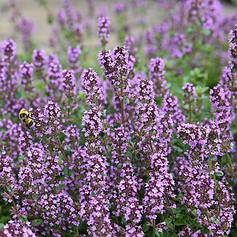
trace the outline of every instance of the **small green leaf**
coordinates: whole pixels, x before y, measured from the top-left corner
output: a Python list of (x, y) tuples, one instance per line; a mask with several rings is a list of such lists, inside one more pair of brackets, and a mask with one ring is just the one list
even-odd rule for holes
[(72, 175), (72, 171), (66, 167), (65, 167), (63, 171), (63, 172), (65, 176), (70, 177)]
[(6, 188), (8, 193), (11, 193), (12, 192), (12, 188), (9, 186), (7, 187)]
[(82, 91), (79, 91), (77, 98), (79, 100), (85, 100), (86, 96), (85, 95)]
[(220, 177), (224, 176), (224, 172), (220, 170), (218, 171), (216, 171), (215, 174), (216, 176)]
[(2, 223), (0, 223), (0, 229), (3, 229), (4, 228), (4, 224)]
[(144, 232), (147, 232), (149, 229), (151, 227), (145, 224), (143, 224), (142, 228)]
[(95, 197), (96, 195), (96, 193), (92, 191), (91, 194), (91, 196)]
[(156, 230), (155, 231), (155, 236), (160, 237), (162, 236), (162, 233)]
[(54, 17), (51, 15), (49, 15), (47, 20), (48, 22), (48, 24), (53, 24), (54, 20)]
[(45, 0), (40, 0), (40, 3), (42, 6), (46, 6), (47, 5), (47, 1)]
[(212, 222), (215, 224), (221, 223), (220, 222), (216, 217), (212, 217)]
[(123, 97), (123, 100), (125, 104), (129, 104), (130, 102), (129, 98), (127, 97)]
[(64, 184), (60, 184), (57, 186), (61, 189), (64, 189)]
[(168, 228), (173, 229), (174, 227), (172, 223), (172, 219), (168, 218), (166, 218), (165, 221)]
[(38, 226), (44, 221), (42, 219), (36, 219), (32, 221), (32, 225), (34, 226)]
[(27, 223), (27, 216), (23, 215), (19, 218), (20, 221), (25, 223), (26, 221)]
[(33, 194), (32, 197), (34, 200), (38, 199), (39, 195), (35, 194)]
[(191, 212), (192, 214), (196, 216), (197, 214), (197, 210), (195, 209), (194, 208)]
[(18, 158), (18, 161), (20, 161), (24, 160), (25, 157), (22, 155), (21, 154)]
[(203, 35), (208, 36), (212, 33), (211, 32), (209, 29), (202, 29), (201, 31)]
[(196, 89), (197, 96), (198, 94), (199, 96), (203, 94), (207, 91), (208, 91), (209, 88), (208, 87), (204, 87), (198, 86), (194, 89)]
[(131, 158), (132, 157), (132, 153), (130, 151), (126, 151), (128, 152), (124, 153), (124, 156), (130, 157)]
[(176, 215), (176, 219), (174, 224), (177, 226), (187, 225), (185, 224), (187, 224), (187, 220), (186, 216), (180, 213), (179, 213), (177, 214)]

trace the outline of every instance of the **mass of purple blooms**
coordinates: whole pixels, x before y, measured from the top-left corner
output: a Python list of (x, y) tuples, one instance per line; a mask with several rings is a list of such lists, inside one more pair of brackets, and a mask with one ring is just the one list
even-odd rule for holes
[[(9, 8), (12, 12), (11, 20), (20, 35), (19, 43), (11, 38), (0, 41), (0, 236), (13, 237), (53, 236), (132, 237), (206, 237), (237, 236), (236, 196), (237, 192), (237, 50), (237, 15), (229, 16), (222, 15), (222, 6), (218, 0), (153, 1), (152, 6), (167, 12), (160, 22), (139, 24), (142, 29), (142, 34), (131, 32), (136, 23), (124, 23), (121, 19), (130, 11), (142, 17), (151, 4), (148, 0), (119, 1), (113, 4), (111, 16), (105, 5), (98, 5), (96, 1), (87, 1), (88, 12), (86, 17), (68, 0), (62, 0), (62, 6), (51, 22), (52, 33), (49, 37), (50, 51), (37, 48), (32, 39), (34, 24), (20, 12), (15, 1), (11, 0)], [(22, 108), (29, 112), (27, 121), (18, 116)], [(95, 48), (86, 45), (90, 37), (94, 37), (97, 44)], [(52, 17), (46, 1), (38, 1)], [(123, 43), (110, 44), (113, 36)]]

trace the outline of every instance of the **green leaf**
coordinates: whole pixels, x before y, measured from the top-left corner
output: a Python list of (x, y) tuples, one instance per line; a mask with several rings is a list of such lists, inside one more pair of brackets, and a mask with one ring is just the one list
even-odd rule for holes
[(59, 155), (58, 162), (59, 165), (62, 165), (63, 163), (63, 155), (61, 155), (63, 154)]
[(212, 217), (212, 222), (215, 224), (221, 223), (220, 222), (216, 217)]
[(40, 0), (40, 3), (42, 6), (46, 6), (47, 5), (47, 1), (45, 0)]
[(130, 102), (130, 101), (128, 97), (123, 97), (123, 101), (125, 104), (129, 104)]
[(208, 36), (212, 33), (211, 32), (209, 29), (202, 29), (201, 32), (203, 35)]
[(170, 218), (166, 218), (165, 221), (168, 228), (173, 229), (174, 227), (173, 222), (172, 224), (172, 219)]
[(220, 170), (218, 171), (216, 171), (215, 174), (216, 176), (220, 177), (224, 176), (224, 172)]
[(174, 145), (173, 144), (173, 149), (178, 152), (183, 152), (183, 149), (178, 146)]
[(8, 193), (11, 193), (12, 192), (12, 188), (9, 186), (7, 187), (6, 188)]
[(209, 88), (207, 87), (202, 87), (199, 85), (195, 88), (196, 90), (197, 95), (199, 95), (199, 96), (203, 94), (207, 91), (208, 91)]
[(145, 224), (143, 224), (142, 228), (144, 232), (147, 232), (149, 229), (151, 227)]
[(195, 209), (194, 208), (191, 212), (192, 214), (196, 216), (197, 214), (197, 210)]
[(38, 199), (39, 195), (37, 194), (33, 194), (32, 196), (33, 200), (34, 200)]
[(24, 158), (24, 155), (20, 155), (18, 158), (18, 161), (20, 161), (24, 160), (25, 156)]
[(0, 229), (3, 229), (4, 228), (4, 224), (2, 223), (0, 223)]
[(81, 91), (79, 91), (77, 98), (79, 100), (85, 100), (86, 99), (86, 95)]
[(128, 152), (124, 153), (124, 156), (130, 157), (131, 158), (132, 157), (132, 153), (130, 151), (126, 151)]
[(48, 22), (48, 24), (53, 24), (54, 20), (54, 17), (51, 15), (49, 15), (47, 20)]
[(38, 226), (44, 221), (42, 219), (36, 219), (32, 221), (32, 225), (34, 226)]
[(96, 195), (96, 193), (92, 191), (91, 194), (91, 196), (95, 197)]
[(160, 232), (156, 230), (155, 231), (155, 236), (160, 237), (163, 235), (162, 232)]
[(19, 218), (20, 221), (25, 223), (26, 221), (27, 223), (27, 216), (23, 215)]
[(187, 219), (185, 215), (179, 213), (176, 215), (176, 219), (174, 224), (177, 226), (180, 226), (188, 224), (187, 223)]
[(192, 34), (195, 30), (193, 26), (189, 26), (186, 31), (187, 31), (188, 34)]
[(70, 177), (72, 175), (72, 171), (66, 167), (65, 167), (63, 171), (63, 172), (65, 176)]

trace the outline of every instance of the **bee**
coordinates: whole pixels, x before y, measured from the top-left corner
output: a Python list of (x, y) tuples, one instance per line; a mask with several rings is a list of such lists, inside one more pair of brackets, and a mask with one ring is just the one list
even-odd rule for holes
[(30, 113), (26, 110), (24, 108), (20, 110), (19, 114), (19, 118), (24, 125), (28, 128), (31, 128), (34, 124), (34, 123), (31, 117), (30, 118)]

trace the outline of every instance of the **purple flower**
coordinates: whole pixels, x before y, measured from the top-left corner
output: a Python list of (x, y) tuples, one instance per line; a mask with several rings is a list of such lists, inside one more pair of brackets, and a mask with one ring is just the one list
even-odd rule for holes
[(225, 150), (228, 150), (227, 151), (232, 148), (233, 144), (231, 144), (233, 141), (233, 135), (231, 131), (230, 127), (235, 117), (232, 105), (232, 96), (231, 92), (228, 88), (227, 86), (223, 86), (219, 84), (210, 90), (210, 100), (214, 114), (217, 127), (219, 128), (221, 133), (221, 137), (226, 147)]
[(149, 180), (145, 187), (145, 195), (143, 201), (144, 207), (145, 207), (144, 211), (147, 218), (151, 221), (156, 220), (157, 216), (157, 212), (163, 214), (166, 210), (166, 208), (175, 208), (176, 206), (172, 198), (175, 198), (174, 189), (174, 181), (172, 175), (168, 171), (168, 159), (161, 154), (155, 153), (151, 155), (150, 160), (151, 163), (150, 166)]
[(120, 94), (119, 90), (124, 89), (127, 87), (128, 83), (128, 78), (129, 72), (130, 74), (133, 69), (135, 59), (130, 57), (129, 53), (128, 52), (125, 48), (126, 47), (117, 47), (112, 50), (114, 51), (109, 51), (105, 50), (99, 53), (98, 58), (99, 63), (100, 65), (104, 70), (104, 76), (105, 74), (107, 80), (111, 81), (115, 91)]
[(80, 44), (84, 43), (83, 42), (84, 34), (84, 30), (82, 24), (78, 23), (75, 25), (75, 34), (77, 38), (77, 42)]
[(3, 56), (4, 60), (4, 61), (9, 63), (13, 61), (15, 59), (16, 53), (16, 43), (11, 39), (7, 39), (3, 41), (0, 46), (0, 52), (2, 51)]
[(64, 10), (59, 10), (57, 14), (57, 20), (61, 27), (62, 26), (63, 27), (66, 23), (66, 15)]
[(231, 36), (229, 40), (229, 55), (230, 59), (235, 66), (236, 68), (237, 62), (237, 25), (235, 25), (235, 26), (230, 33)]
[(20, 66), (20, 71), (19, 71), (21, 79), (21, 84), (25, 90), (30, 92), (31, 91), (33, 90), (33, 65), (26, 62), (25, 62), (21, 65)]
[(71, 69), (78, 70), (79, 68), (79, 57), (81, 53), (80, 47), (78, 46), (76, 47), (68, 47), (67, 55), (68, 63)]
[(37, 70), (41, 70), (45, 68), (47, 63), (47, 58), (45, 52), (41, 50), (34, 50), (33, 53), (32, 58), (32, 62), (34, 66), (36, 69)]
[(27, 51), (31, 49), (32, 47), (31, 39), (31, 35), (34, 29), (34, 24), (29, 20), (25, 17), (22, 17), (20, 21), (17, 26), (18, 29), (21, 33), (23, 45), (25, 50)]
[(93, 70), (94, 69), (89, 68), (89, 69), (83, 71), (82, 76), (81, 74), (82, 87), (83, 91), (86, 95), (87, 99), (87, 103), (92, 106), (94, 105), (97, 106), (104, 105), (105, 103), (105, 89), (102, 81), (98, 76)]
[[(233, 194), (231, 188), (225, 178), (223, 176), (223, 180), (218, 182), (217, 187), (212, 177), (219, 169), (218, 165), (214, 165), (213, 169), (214, 170), (210, 171), (208, 165), (199, 161), (192, 162), (184, 157), (176, 157), (175, 164), (175, 173), (181, 178), (178, 182), (178, 192), (183, 194), (181, 199), (182, 204), (186, 206), (189, 212), (195, 208), (196, 212), (196, 218), (200, 225), (206, 227), (210, 231), (210, 235), (212, 236), (211, 232), (212, 233), (216, 233), (225, 234), (229, 233), (233, 219), (233, 215), (235, 212), (233, 205)], [(183, 236), (188, 231), (184, 229), (179, 236)], [(187, 233), (191, 234), (190, 228)]]
[(63, 70), (62, 75), (62, 80), (61, 87), (59, 89), (68, 97), (74, 98), (76, 94), (76, 84), (74, 75), (74, 71), (72, 70)]
[[(9, 86), (7, 84), (7, 63), (3, 60), (1, 58), (0, 63), (0, 92), (3, 92), (8, 90)], [(1, 99), (2, 97), (3, 93), (0, 97)]]
[(187, 54), (190, 54), (192, 49), (192, 47), (188, 44), (186, 39), (184, 35), (182, 34), (177, 33), (170, 39), (169, 46), (169, 51), (171, 55), (172, 56), (176, 58), (180, 58)]
[(56, 131), (60, 131), (61, 127), (61, 115), (62, 117), (60, 106), (59, 108), (58, 104), (52, 101), (48, 101), (48, 103), (44, 106), (43, 111), (38, 115), (41, 115), (37, 118), (36, 122), (38, 122), (43, 126), (43, 130), (44, 128), (46, 134), (54, 134), (58, 132)]
[(21, 236), (36, 237), (36, 235), (32, 230), (32, 228), (30, 222), (25, 222), (25, 223), (18, 220), (10, 220), (4, 227), (4, 229), (1, 229), (0, 232), (1, 235), (4, 236), (8, 237), (13, 236)]
[(76, 18), (76, 14), (74, 10), (73, 6), (71, 2), (71, 0), (62, 0), (62, 3), (64, 11), (65, 12), (63, 17), (65, 17), (66, 24), (69, 29), (72, 30), (74, 26), (74, 23)]
[(102, 236), (104, 235), (113, 237), (115, 234), (109, 216), (110, 215), (108, 205), (108, 200), (106, 197), (106, 168), (107, 164), (104, 156), (98, 155), (93, 155), (88, 157), (87, 166), (86, 185), (80, 189), (81, 196), (80, 201), (81, 207), (80, 214), (82, 217), (86, 217), (88, 226), (88, 232), (94, 236)]
[(98, 36), (100, 39), (101, 44), (104, 48), (107, 43), (108, 43), (108, 39), (110, 34), (110, 22), (109, 18), (104, 16), (100, 16), (99, 18), (98, 16)]
[(194, 112), (198, 109), (196, 108), (197, 104), (197, 96), (195, 88), (191, 83), (186, 83), (183, 87), (183, 101), (185, 106), (187, 106), (188, 107), (184, 107), (184, 111), (186, 112), (188, 117), (189, 117), (189, 121), (191, 122), (193, 113)]
[(85, 137), (89, 139), (97, 139), (97, 138), (102, 130), (103, 126), (101, 119), (102, 114), (100, 110), (97, 109), (99, 108), (94, 107), (93, 108), (85, 112), (84, 113), (82, 122), (83, 128), (84, 133), (85, 131)]
[(128, 50), (129, 54), (133, 56), (134, 57), (135, 57), (138, 50), (135, 39), (131, 36), (126, 36), (124, 44), (124, 47)]
[(152, 82), (153, 82), (154, 86), (155, 95), (159, 97), (163, 97), (166, 93), (168, 89), (166, 85), (166, 81), (164, 77), (165, 73), (164, 69), (165, 65), (163, 60), (160, 58), (150, 59), (149, 70), (149, 77)]
[(120, 14), (126, 10), (127, 8), (127, 4), (122, 2), (116, 2), (114, 5), (114, 11), (116, 14)]

